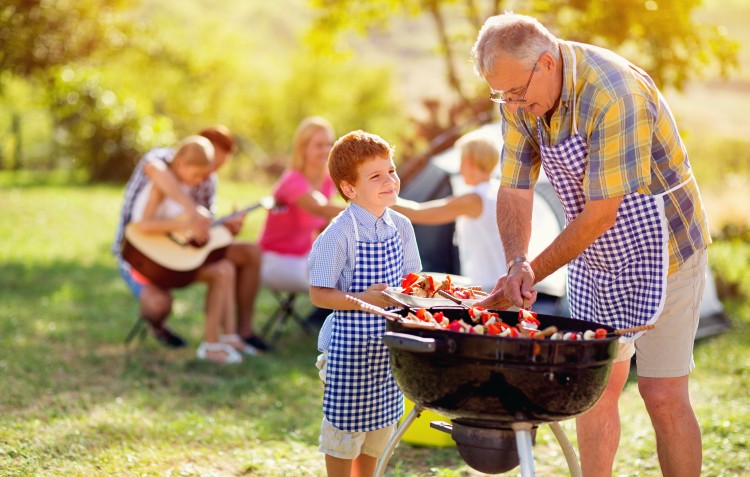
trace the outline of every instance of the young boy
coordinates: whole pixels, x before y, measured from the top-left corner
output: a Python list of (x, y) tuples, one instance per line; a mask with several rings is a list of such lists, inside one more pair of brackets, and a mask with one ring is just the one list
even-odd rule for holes
[[(236, 334), (233, 318), (234, 311), (235, 275), (234, 267), (228, 259), (224, 258), (202, 266), (198, 271), (196, 280), (207, 283), (205, 333), (205, 340), (197, 350), (198, 358), (223, 363), (237, 363), (243, 360), (238, 350), (247, 351)], [(136, 196), (133, 207), (132, 221), (139, 230), (146, 233), (162, 233), (183, 231), (187, 229), (188, 219), (181, 205), (166, 196), (150, 182)], [(214, 151), (213, 144), (203, 136), (191, 136), (180, 142), (173, 160), (167, 165), (182, 189), (186, 189), (203, 181), (211, 173)], [(125, 279), (137, 298), (149, 281), (135, 269), (131, 269)], [(222, 327), (226, 334), (220, 336)]]
[(491, 180), (491, 174), (499, 160), (499, 151), (493, 142), (475, 134), (468, 134), (455, 143), (461, 154), (460, 173), (469, 189), (463, 194), (420, 203), (400, 198), (393, 209), (405, 215), (415, 224), (434, 225), (456, 222), (455, 240), (458, 248), (461, 266), (461, 275), (468, 277), (473, 285), (480, 285), (485, 292), (492, 292), (498, 278), (505, 274), (506, 262), (496, 222), (496, 204), (499, 182)]
[(351, 295), (375, 305), (388, 306), (379, 292), (390, 286), (398, 286), (404, 274), (422, 270), (413, 228), (405, 217), (389, 209), (396, 201), (401, 186), (392, 157), (393, 148), (379, 136), (361, 131), (353, 131), (338, 139), (329, 154), (329, 172), (340, 194), (350, 204), (331, 223), (316, 240), (309, 257), (310, 299), (316, 306), (333, 310), (322, 330), (323, 346), (328, 353), (323, 404), (324, 419), (321, 426), (320, 449), (326, 456), (328, 477), (373, 475), (380, 455), (385, 449), (403, 412), (403, 397), (390, 372), (388, 348), (380, 341), (386, 329), (383, 317), (361, 311), (344, 297)]

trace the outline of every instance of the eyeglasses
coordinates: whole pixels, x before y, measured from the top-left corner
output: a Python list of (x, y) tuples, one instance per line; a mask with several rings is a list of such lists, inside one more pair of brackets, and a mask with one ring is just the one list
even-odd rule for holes
[(516, 99), (506, 98), (506, 93), (502, 91), (498, 91), (491, 89), (490, 100), (496, 103), (501, 104), (520, 104), (526, 102), (525, 97), (531, 82), (533, 78), (536, 67), (538, 63), (539, 59), (535, 62), (528, 80), (524, 88), (520, 99)]

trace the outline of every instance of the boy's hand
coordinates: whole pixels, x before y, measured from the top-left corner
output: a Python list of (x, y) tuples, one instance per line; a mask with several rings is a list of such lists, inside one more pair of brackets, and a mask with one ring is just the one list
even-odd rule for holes
[(388, 307), (392, 305), (384, 299), (381, 292), (387, 288), (387, 284), (373, 284), (367, 288), (364, 292), (357, 294), (360, 299), (374, 305), (382, 307)]

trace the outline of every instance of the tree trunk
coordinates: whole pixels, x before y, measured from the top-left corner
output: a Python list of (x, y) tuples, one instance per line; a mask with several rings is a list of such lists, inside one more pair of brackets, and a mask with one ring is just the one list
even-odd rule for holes
[(454, 67), (453, 54), (451, 48), (451, 43), (446, 30), (445, 21), (440, 11), (437, 0), (427, 0), (424, 5), (432, 17), (435, 24), (440, 42), (444, 52), (444, 56), (449, 83), (456, 94), (464, 105), (468, 105), (469, 101), (465, 95), (459, 78)]
[(15, 141), (13, 163), (12, 169), (17, 170), (21, 170), (23, 161), (23, 156), (21, 130), (21, 120), (20, 116), (17, 112), (13, 112), (12, 117), (12, 126), (11, 124), (12, 131)]

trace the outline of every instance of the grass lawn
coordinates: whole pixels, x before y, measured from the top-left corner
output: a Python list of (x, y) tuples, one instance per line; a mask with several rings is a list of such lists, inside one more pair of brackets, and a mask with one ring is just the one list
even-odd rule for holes
[[(159, 346), (149, 337), (125, 347), (123, 340), (136, 316), (136, 305), (118, 275), (109, 250), (122, 193), (121, 187), (95, 186), (34, 185), (33, 181), (11, 181), (0, 175), (0, 384), (0, 476), (321, 476), (325, 467), (316, 445), (321, 414), (322, 387), (313, 364), (316, 353), (314, 340), (295, 327), (284, 330), (275, 353), (246, 360), (242, 365), (224, 367), (195, 360), (194, 353), (202, 332), (202, 288), (197, 286), (178, 291), (172, 325), (188, 337), (191, 347), (173, 352)], [(712, 247), (711, 262), (719, 274), (728, 269), (727, 279), (737, 284), (744, 298), (725, 303), (734, 325), (732, 332), (697, 343), (697, 367), (690, 386), (704, 436), (704, 476), (750, 475), (745, 469), (750, 461), (750, 326), (750, 244), (721, 242)], [(659, 475), (648, 417), (631, 382), (622, 400), (623, 436), (615, 472), (617, 476)], [(424, 449), (401, 444), (388, 467), (388, 476), (480, 476), (465, 466), (453, 449)], [(534, 451), (538, 476), (568, 475), (565, 461), (548, 427), (540, 427)], [(250, 203), (269, 191), (264, 187), (222, 183), (223, 210)], [(273, 306), (273, 299), (264, 291), (257, 306), (257, 326), (262, 326)], [(256, 237), (263, 213), (253, 212), (244, 236), (250, 240)], [(575, 444), (572, 420), (562, 425)]]

